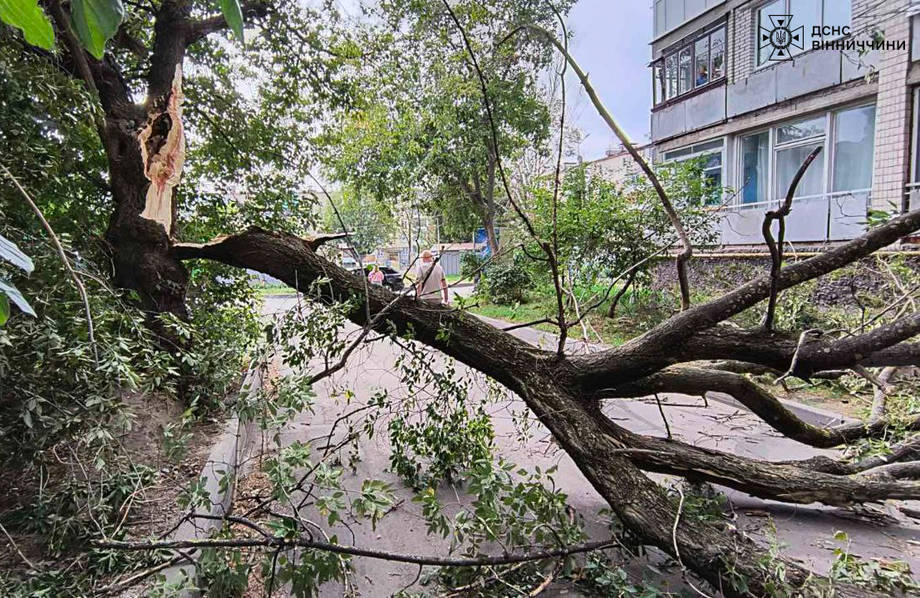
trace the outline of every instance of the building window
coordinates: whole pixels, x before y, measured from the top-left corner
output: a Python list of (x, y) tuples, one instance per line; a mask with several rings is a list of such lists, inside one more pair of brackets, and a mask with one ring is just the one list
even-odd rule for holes
[(678, 79), (677, 72), (677, 55), (673, 54), (665, 59), (665, 95), (663, 99), (673, 98), (677, 96), (677, 83)]
[(769, 131), (743, 137), (741, 143), (742, 164), (741, 189), (740, 199), (742, 204), (756, 203), (766, 201), (769, 182)]
[(716, 192), (710, 197), (706, 198), (705, 203), (711, 205), (719, 203), (721, 196), (723, 169), (724, 140), (722, 138), (697, 144), (663, 153), (663, 162), (679, 162), (689, 160), (699, 160), (702, 176), (707, 180), (707, 187), (713, 188)]
[(796, 188), (794, 198), (822, 196), (828, 193), (866, 192), (871, 188), (874, 151), (875, 105), (843, 109), (802, 120), (776, 125), (772, 129), (740, 137), (739, 175), (737, 179), (739, 203), (750, 204), (784, 199), (793, 178), (805, 159), (816, 147), (821, 146), (824, 153), (810, 165)]
[(871, 105), (837, 112), (835, 118), (834, 165), (832, 190), (836, 192), (870, 189), (872, 184), (872, 174), (874, 155), (874, 142), (875, 106)]
[[(723, 22), (717, 28), (708, 30), (666, 53), (664, 58), (652, 64), (655, 90), (661, 89), (661, 94), (655, 93), (654, 100), (656, 105), (724, 78), (725, 74), (725, 26)], [(661, 83), (657, 82), (661, 77)]]
[(707, 36), (697, 41), (694, 48), (695, 59), (694, 74), (696, 86), (701, 86), (709, 83), (709, 71), (710, 67), (709, 58), (709, 48), (710, 38)]
[(692, 47), (682, 49), (678, 55), (679, 88), (677, 93), (681, 94), (693, 89), (692, 62)]
[(712, 78), (714, 80), (722, 78), (725, 74), (724, 62), (725, 54), (725, 41), (726, 31), (723, 26), (712, 33), (710, 39), (712, 58), (711, 66)]
[(762, 30), (771, 31), (774, 27), (769, 17), (780, 15), (791, 15), (791, 27), (793, 31), (803, 26), (802, 48), (793, 45), (788, 48), (791, 56), (810, 50), (813, 42), (812, 31), (813, 27), (840, 27), (850, 25), (851, 15), (851, 2), (847, 0), (774, 0), (758, 8), (755, 23), (756, 30), (754, 35), (758, 66), (769, 64), (774, 47), (763, 37)]
[[(775, 191), (775, 198), (784, 199), (795, 174), (807, 156), (817, 146), (824, 146), (826, 126), (826, 115), (778, 126), (775, 135), (776, 186)], [(824, 178), (823, 160), (816, 160), (807, 170), (796, 188), (794, 197), (801, 197), (819, 195), (824, 191)]]
[(661, 63), (653, 65), (653, 101), (655, 105), (662, 101), (664, 94), (664, 69)]

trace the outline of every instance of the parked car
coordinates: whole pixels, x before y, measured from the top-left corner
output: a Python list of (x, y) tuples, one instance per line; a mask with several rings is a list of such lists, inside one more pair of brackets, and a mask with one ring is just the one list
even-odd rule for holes
[[(403, 276), (397, 271), (387, 266), (380, 266), (380, 270), (384, 273), (384, 277), (383, 286), (384, 286), (394, 292), (402, 291), (404, 287)], [(369, 274), (373, 268), (373, 265), (365, 265), (365, 275)]]
[(360, 269), (358, 262), (354, 258), (347, 256), (343, 256), (341, 260), (341, 264), (344, 269), (352, 272), (356, 271)]

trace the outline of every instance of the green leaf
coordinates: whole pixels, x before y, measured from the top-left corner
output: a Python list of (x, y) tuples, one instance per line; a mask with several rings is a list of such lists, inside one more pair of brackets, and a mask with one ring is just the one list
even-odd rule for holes
[(10, 309), (9, 300), (5, 294), (0, 296), (0, 326), (2, 326), (8, 321), (10, 314)]
[(14, 302), (21, 311), (35, 318), (36, 314), (28, 302), (16, 287), (4, 280), (0, 279), (0, 292)]
[(54, 33), (50, 21), (38, 5), (37, 0), (0, 0), (0, 20), (23, 31), (26, 42), (50, 51), (54, 48)]
[[(0, 258), (4, 259), (23, 270), (27, 273), (31, 273), (34, 269), (34, 264), (30, 258), (26, 255), (12, 242), (0, 235)], [(0, 0), (1, 5), (6, 0)]]
[(124, 10), (121, 0), (71, 0), (71, 16), (78, 37), (88, 51), (98, 59), (102, 59), (106, 41), (115, 34), (124, 16)]
[(228, 24), (238, 38), (242, 41), (244, 40), (243, 29), (243, 15), (238, 0), (217, 0), (221, 11)]

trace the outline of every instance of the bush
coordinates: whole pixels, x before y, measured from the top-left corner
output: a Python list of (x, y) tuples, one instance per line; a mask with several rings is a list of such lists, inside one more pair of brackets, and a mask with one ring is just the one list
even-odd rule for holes
[(485, 263), (486, 259), (479, 252), (466, 252), (460, 256), (461, 275), (464, 279), (473, 280), (478, 282), (482, 274), (481, 269)]
[(521, 254), (515, 253), (512, 258), (494, 262), (488, 265), (483, 272), (483, 278), (477, 291), (481, 296), (496, 304), (507, 305), (524, 302), (526, 290), (533, 287), (533, 280), (527, 266), (525, 257)]

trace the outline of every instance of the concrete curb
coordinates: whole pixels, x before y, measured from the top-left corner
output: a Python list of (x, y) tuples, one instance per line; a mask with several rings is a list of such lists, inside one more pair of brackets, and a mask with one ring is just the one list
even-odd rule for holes
[[(254, 439), (258, 432), (254, 421), (242, 422), (235, 415), (227, 422), (221, 435), (212, 447), (207, 460), (199, 476), (205, 479), (205, 488), (211, 498), (211, 504), (195, 512), (199, 514), (221, 517), (230, 512), (236, 486), (236, 478), (241, 464), (245, 462), (250, 455)], [(184, 540), (203, 539), (210, 537), (223, 523), (218, 519), (186, 519), (170, 537), (174, 540)], [(188, 562), (165, 570), (164, 574), (168, 583), (175, 583), (190, 580), (193, 586), (197, 586), (196, 567)], [(240, 395), (250, 397), (261, 390), (263, 382), (261, 369), (257, 368), (252, 370), (246, 375), (239, 391)], [(201, 594), (197, 587), (184, 590), (177, 595), (181, 598), (198, 598)], [(221, 487), (221, 479), (228, 475), (231, 482)], [(188, 552), (197, 558), (195, 551)]]

